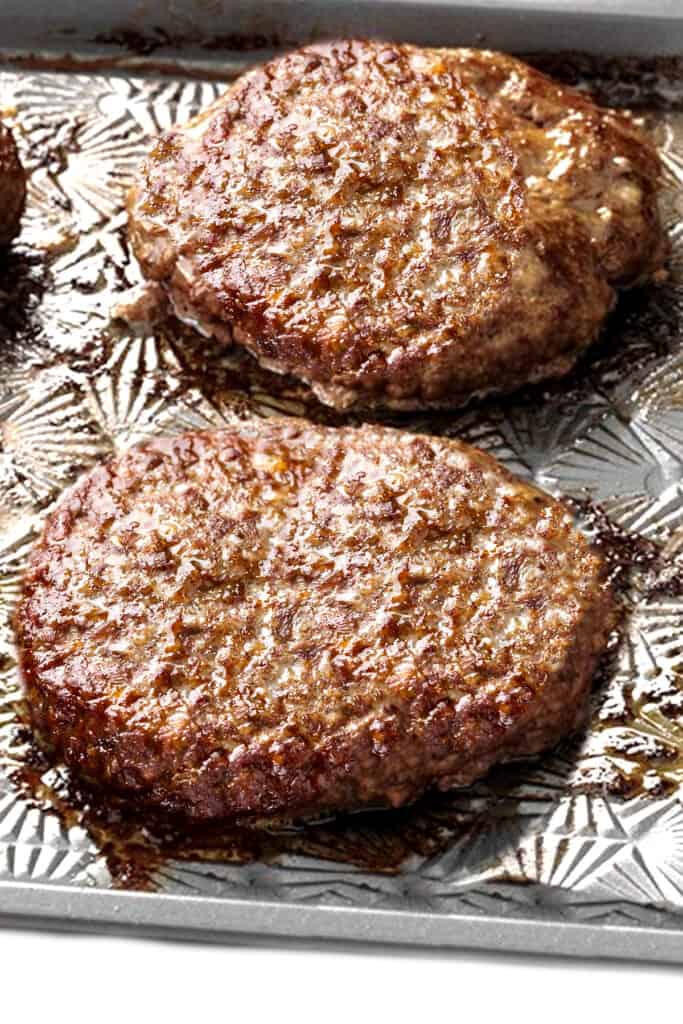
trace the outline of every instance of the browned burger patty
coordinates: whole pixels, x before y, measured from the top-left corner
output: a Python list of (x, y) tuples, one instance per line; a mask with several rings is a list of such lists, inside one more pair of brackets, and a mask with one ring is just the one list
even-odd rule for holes
[(131, 242), (147, 276), (164, 283), (178, 314), (210, 334), (245, 345), (264, 365), (305, 379), (323, 401), (339, 407), (457, 405), (480, 393), (511, 390), (526, 382), (566, 373), (596, 336), (616, 297), (614, 289), (647, 278), (661, 266), (665, 250), (656, 207), (659, 164), (654, 149), (625, 116), (598, 108), (590, 99), (501, 54), (471, 50), (440, 50), (344, 40), (292, 52), (240, 78), (223, 96), (195, 119), (162, 135), (144, 164), (129, 200)]
[(199, 820), (248, 815), (295, 815), (409, 801), (433, 783), (444, 789), (471, 782), (499, 761), (542, 751), (575, 726), (609, 629), (611, 601), (601, 564), (559, 503), (515, 479), (490, 457), (460, 443), (369, 426), (336, 430), (283, 420), (153, 441), (93, 471), (62, 499), (33, 555), (17, 620), (32, 720), (40, 737), (90, 780), (146, 803)]
[(11, 131), (7, 126), (0, 122), (0, 247), (6, 247), (17, 234), (26, 199), (26, 179)]

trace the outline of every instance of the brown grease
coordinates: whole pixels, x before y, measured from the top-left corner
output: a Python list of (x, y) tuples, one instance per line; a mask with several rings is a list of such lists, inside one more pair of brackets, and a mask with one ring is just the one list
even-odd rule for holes
[(683, 563), (666, 557), (662, 545), (637, 533), (627, 530), (611, 520), (601, 505), (588, 499), (565, 498), (566, 503), (576, 511), (582, 519), (587, 532), (594, 537), (594, 544), (603, 555), (611, 581), (617, 592), (624, 596), (632, 581), (634, 571), (642, 574), (639, 588), (642, 600), (683, 597)]
[[(380, 873), (396, 873), (409, 856), (431, 857), (446, 848), (457, 833), (469, 828), (479, 816), (460, 804), (456, 795), (430, 794), (416, 804), (397, 810), (364, 811), (311, 822), (260, 821), (258, 825), (227, 822), (201, 827), (139, 807), (113, 795), (92, 789), (55, 763), (37, 744), (27, 729), (25, 762), (11, 777), (26, 799), (55, 812), (66, 827), (80, 826), (86, 830), (106, 863), (115, 888), (155, 889), (154, 875), (168, 860), (215, 861), (226, 863), (273, 862), (285, 855), (308, 856)], [(60, 781), (55, 787), (45, 784), (44, 775), (56, 767)]]

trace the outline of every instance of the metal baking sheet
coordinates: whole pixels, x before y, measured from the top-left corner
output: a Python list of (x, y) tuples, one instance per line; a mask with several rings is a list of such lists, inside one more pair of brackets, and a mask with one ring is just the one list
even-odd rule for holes
[[(629, 553), (625, 620), (617, 651), (596, 685), (588, 732), (535, 762), (503, 769), (478, 785), (378, 821), (359, 816), (342, 827), (321, 826), (315, 841), (289, 842), (288, 851), (243, 863), (167, 857), (150, 870), (148, 892), (132, 891), (85, 818), (55, 807), (62, 780), (54, 769), (44, 771), (42, 799), (27, 795), (22, 780), (28, 753), (13, 646), (12, 613), (26, 556), (43, 517), (65, 486), (105, 456), (147, 436), (281, 412), (331, 420), (300, 385), (262, 372), (246, 358), (227, 353), (174, 323), (138, 333), (111, 319), (112, 304), (140, 276), (127, 247), (122, 198), (151, 135), (209, 103), (232, 73), (268, 48), (312, 34), (308, 21), (285, 25), (282, 6), (248, 39), (244, 4), (231, 23), (231, 51), (222, 19), (207, 20), (208, 4), (150, 4), (158, 18), (122, 27), (104, 16), (81, 27), (65, 61), (63, 32), (77, 12), (67, 4), (2, 6), (0, 30), (7, 62), (0, 67), (0, 112), (15, 125), (31, 180), (28, 209), (20, 242), (0, 270), (0, 919), (211, 937), (278, 937), (490, 948), (683, 961), (683, 202), (683, 69), (679, 60), (624, 62), (574, 57), (551, 61), (556, 70), (597, 91), (602, 101), (633, 107), (657, 141), (667, 173), (662, 208), (673, 249), (668, 280), (624, 297), (599, 346), (568, 381), (451, 415), (402, 418), (403, 427), (460, 436), (486, 449), (520, 475), (579, 502), (588, 529), (599, 528), (604, 542)], [(514, 12), (535, 26), (535, 47), (551, 51), (572, 34), (559, 5), (551, 31), (543, 35), (542, 4), (507, 5), (496, 37), (495, 2), (483, 3), (490, 45), (505, 45)], [(666, 48), (653, 31), (649, 53), (670, 55), (683, 30), (673, 5), (625, 4), (640, 26), (669, 24)], [(614, 4), (602, 3), (593, 22), (578, 1), (570, 6), (584, 17), (584, 44), (599, 52), (606, 20), (619, 25)], [(439, 43), (464, 42), (460, 7), (450, 5), (451, 17), (439, 23)], [(374, 34), (372, 20), (358, 21), (381, 5), (354, 4), (352, 30)], [(393, 13), (415, 23), (422, 4), (399, 3)], [(206, 77), (184, 78), (189, 51)], [(185, 51), (178, 26), (180, 11), (189, 43)], [(332, 30), (342, 31), (338, 4)]]

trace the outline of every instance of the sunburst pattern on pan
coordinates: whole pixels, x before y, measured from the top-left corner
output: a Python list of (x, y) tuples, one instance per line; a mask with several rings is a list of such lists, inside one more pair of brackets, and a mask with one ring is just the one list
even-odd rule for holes
[[(589, 529), (597, 529), (605, 545), (628, 547), (630, 562), (622, 572), (626, 613), (617, 647), (595, 688), (591, 728), (538, 762), (500, 769), (477, 786), (380, 819), (360, 815), (342, 825), (323, 824), (300, 840), (293, 833), (277, 861), (234, 864), (188, 858), (166, 860), (153, 877), (161, 891), (249, 899), (272, 899), (318, 906), (391, 907), (534, 917), (541, 905), (569, 920), (651, 924), (683, 908), (683, 115), (672, 108), (647, 114), (667, 171), (662, 210), (673, 247), (668, 281), (625, 297), (595, 350), (569, 380), (450, 415), (392, 417), (405, 428), (459, 436), (488, 450), (516, 473), (578, 501)], [(124, 197), (136, 164), (154, 134), (206, 106), (220, 91), (215, 84), (96, 75), (2, 74), (0, 78), (0, 108), (15, 124), (31, 182), (22, 238), (0, 269), (0, 878), (107, 887), (112, 879), (95, 841), (75, 816), (57, 816), (52, 805), (66, 782), (40, 763), (31, 770), (42, 782), (29, 799), (20, 781), (27, 748), (12, 640), (12, 617), (25, 560), (46, 509), (79, 474), (110, 453), (151, 435), (219, 426), (245, 416), (289, 414), (337, 423), (339, 416), (321, 408), (302, 385), (259, 369), (248, 356), (226, 350), (161, 315), (158, 325), (137, 329), (114, 319), (113, 308), (123, 292), (141, 280), (126, 241)], [(683, 82), (667, 84), (667, 95), (683, 100)], [(366, 870), (369, 860), (393, 866), (390, 874)], [(588, 500), (603, 508), (591, 525)], [(334, 863), (342, 843), (346, 862)]]

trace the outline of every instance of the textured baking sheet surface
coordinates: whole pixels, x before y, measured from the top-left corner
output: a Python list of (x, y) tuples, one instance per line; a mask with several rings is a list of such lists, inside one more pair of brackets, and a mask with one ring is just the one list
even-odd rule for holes
[[(334, 908), (380, 909), (445, 916), (463, 914), (514, 921), (563, 921), (683, 929), (683, 302), (683, 82), (671, 66), (659, 80), (650, 69), (615, 75), (613, 63), (598, 83), (605, 98), (634, 105), (658, 141), (667, 173), (663, 210), (673, 249), (668, 281), (625, 297), (598, 347), (570, 381), (451, 415), (398, 420), (407, 428), (457, 435), (490, 451), (515, 472), (556, 493), (599, 502), (606, 513), (600, 532), (628, 555), (626, 614), (618, 647), (594, 691), (591, 725), (585, 734), (536, 762), (500, 770), (484, 783), (383, 819), (359, 817), (342, 828), (322, 825), (314, 838), (273, 859), (239, 863), (168, 858), (158, 865), (150, 884), (161, 893)], [(137, 164), (155, 133), (192, 115), (222, 90), (215, 82), (0, 70), (0, 113), (15, 125), (31, 183), (22, 237), (0, 268), (0, 881), (102, 889), (121, 884), (91, 830), (75, 815), (58, 814), (47, 794), (61, 785), (55, 769), (45, 771), (45, 800), (28, 797), (19, 781), (29, 748), (21, 720), (21, 696), (12, 643), (12, 614), (26, 557), (43, 517), (63, 489), (97, 461), (148, 436), (229, 423), (237, 417), (286, 413), (334, 421), (298, 384), (274, 377), (171, 322), (140, 332), (111, 320), (111, 306), (140, 275), (127, 250), (123, 197)], [(403, 861), (397, 872), (368, 870), (393, 858)]]

